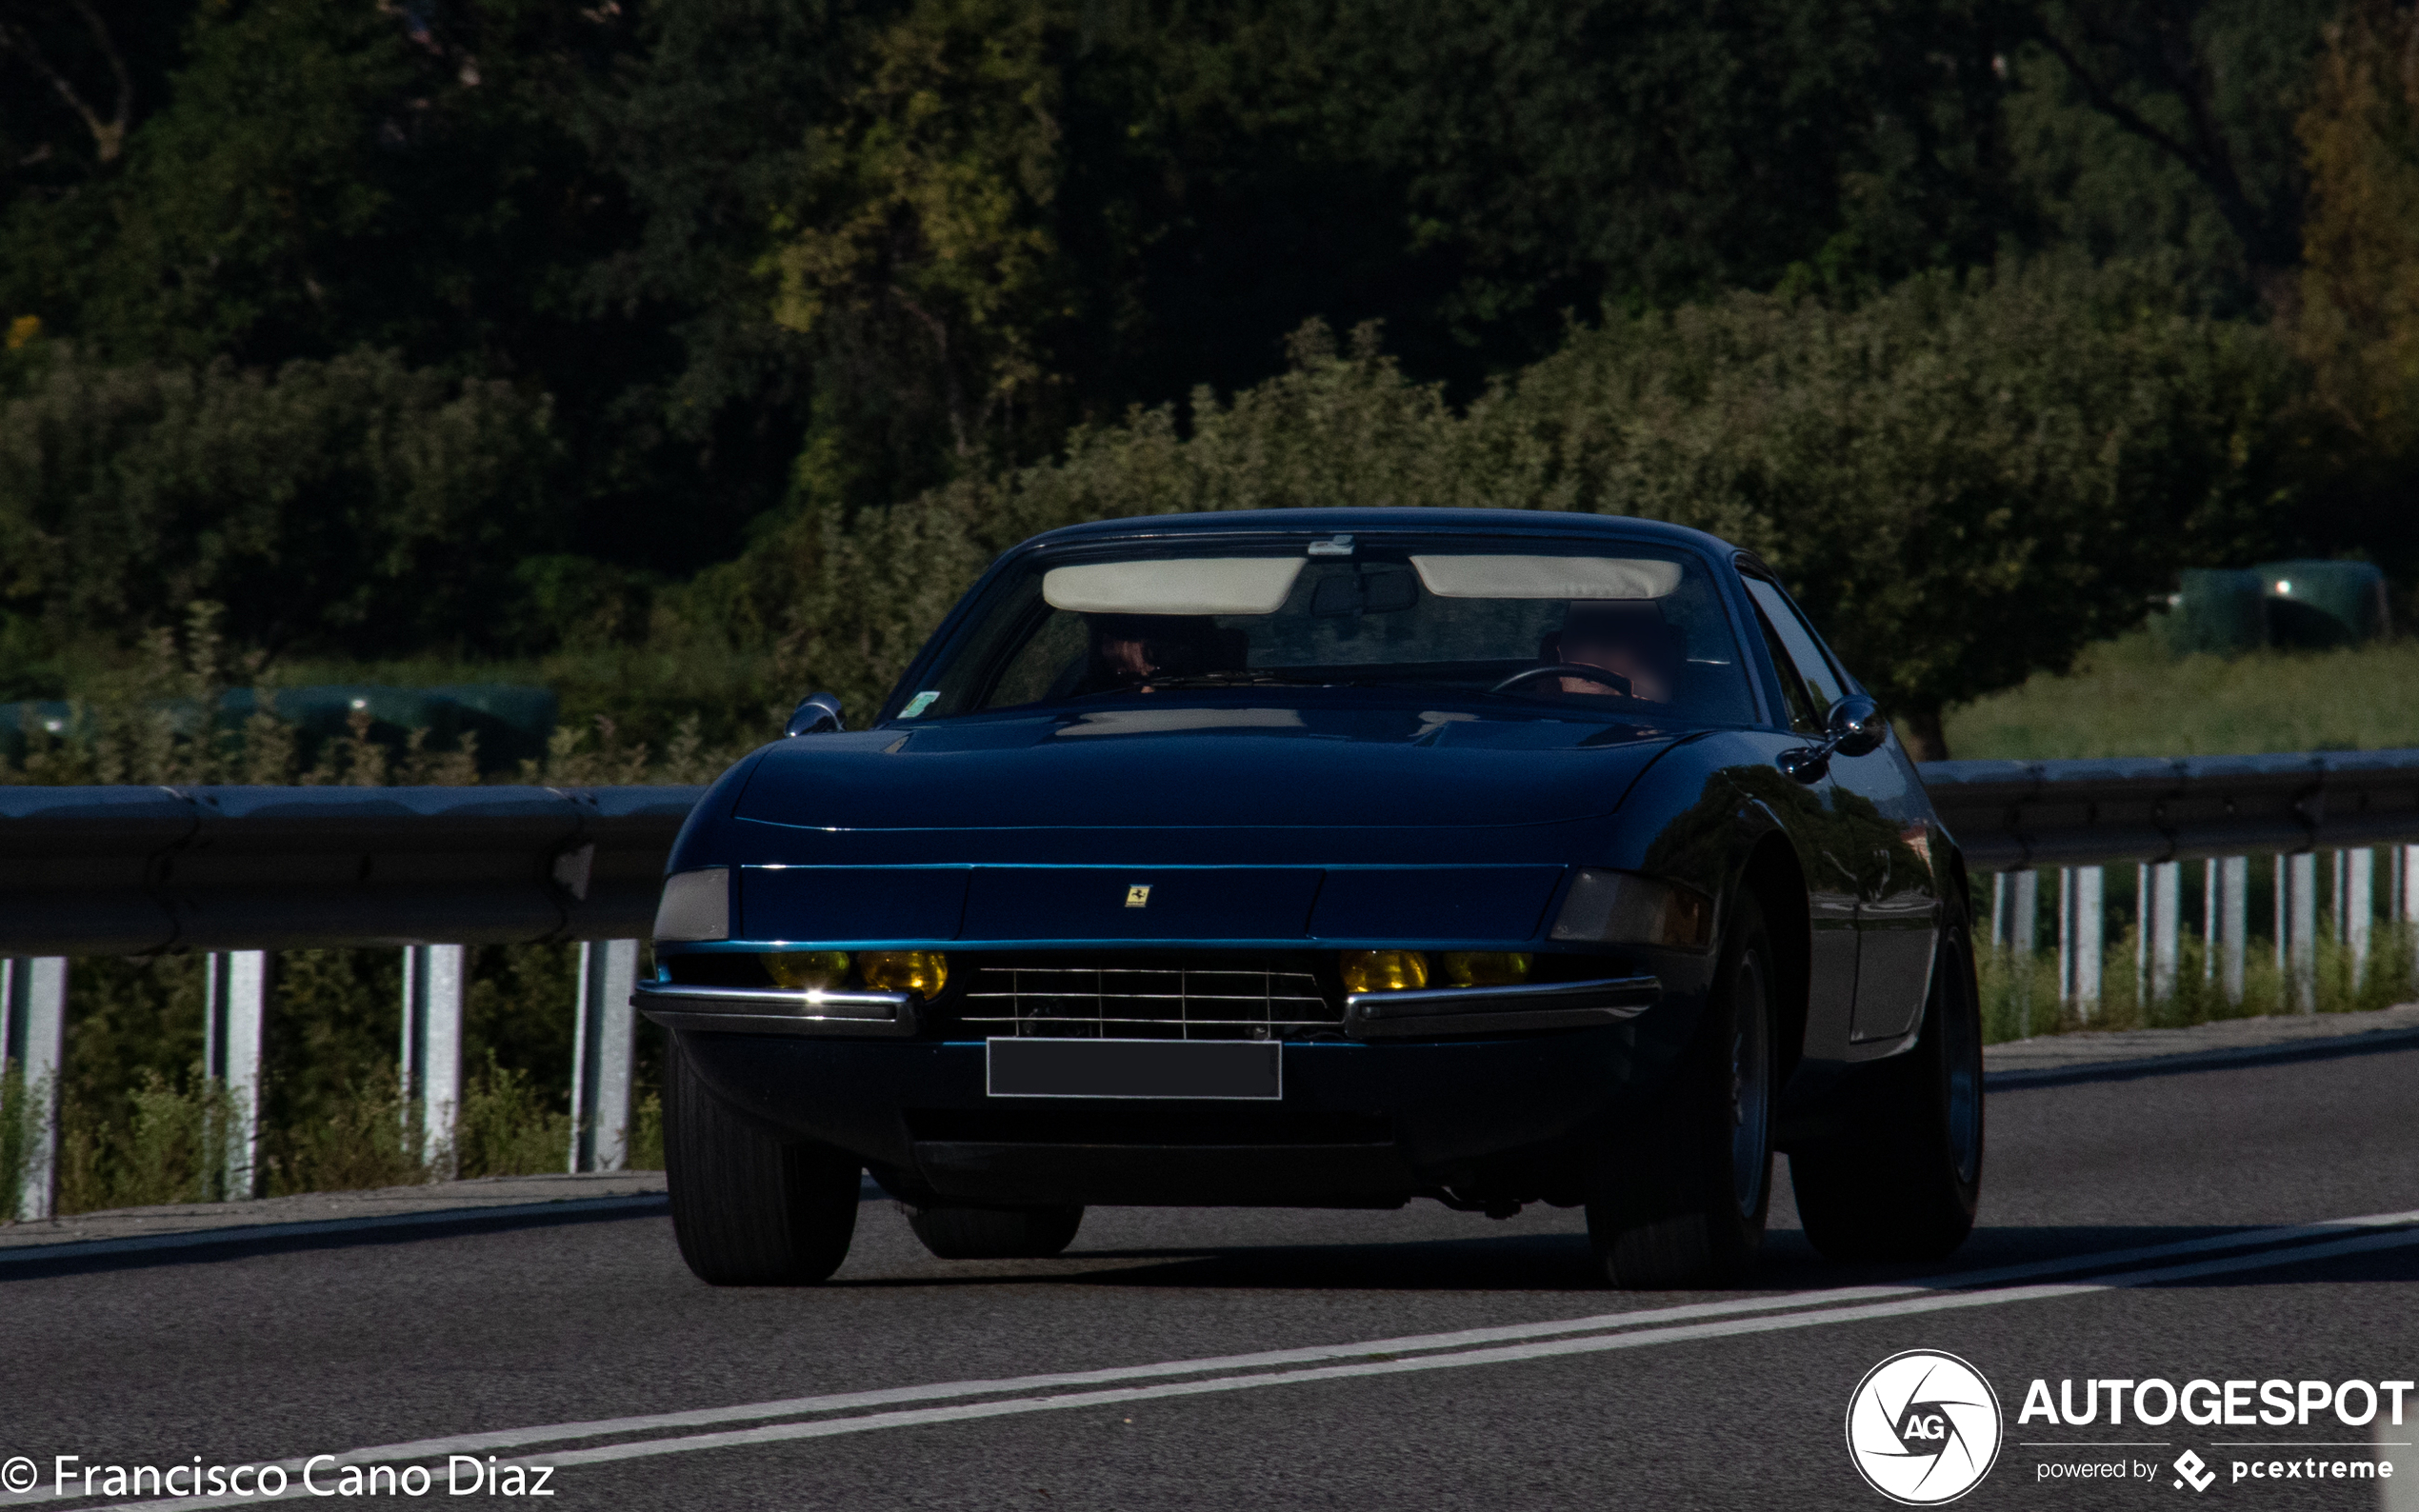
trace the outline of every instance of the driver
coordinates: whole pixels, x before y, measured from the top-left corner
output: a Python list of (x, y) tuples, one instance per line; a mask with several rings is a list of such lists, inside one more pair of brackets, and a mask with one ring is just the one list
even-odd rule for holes
[[(1602, 668), (1626, 680), (1628, 696), (1648, 702), (1669, 703), (1675, 699), (1685, 663), (1685, 633), (1664, 620), (1659, 605), (1650, 601), (1575, 601), (1568, 608), (1564, 626), (1543, 649), (1547, 661)], [(1567, 675), (1559, 680), (1563, 692), (1598, 695), (1618, 694), (1625, 690), (1618, 685)]]
[(1096, 613), (1088, 616), (1089, 647), (1084, 689), (1139, 688), (1160, 675), (1184, 675), (1220, 669), (1223, 647), (1215, 621), (1207, 616)]

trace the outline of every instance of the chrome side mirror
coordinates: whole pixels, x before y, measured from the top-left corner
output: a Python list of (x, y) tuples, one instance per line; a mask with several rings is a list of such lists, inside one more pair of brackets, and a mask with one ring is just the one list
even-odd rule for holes
[(1889, 734), (1889, 725), (1874, 700), (1863, 695), (1850, 695), (1840, 700), (1829, 712), (1827, 732), (1829, 745), (1839, 754), (1854, 757), (1868, 754), (1881, 747)]
[(791, 737), (818, 733), (842, 731), (846, 728), (841, 703), (837, 696), (829, 692), (816, 692), (804, 699), (795, 708), (785, 726), (785, 736)]
[(1889, 726), (1873, 700), (1864, 695), (1850, 695), (1838, 700), (1828, 716), (1825, 741), (1819, 745), (1795, 748), (1783, 752), (1776, 762), (1784, 773), (1798, 781), (1809, 784), (1821, 780), (1833, 754), (1859, 757), (1878, 749), (1886, 741)]

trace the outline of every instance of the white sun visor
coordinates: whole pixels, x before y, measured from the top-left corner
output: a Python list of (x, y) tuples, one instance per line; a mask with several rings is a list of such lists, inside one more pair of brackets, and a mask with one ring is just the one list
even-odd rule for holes
[(1077, 612), (1163, 615), (1267, 615), (1283, 607), (1308, 559), (1297, 557), (1181, 558), (1097, 563), (1053, 567), (1043, 574), (1043, 597), (1051, 607)]
[(1414, 555), (1409, 558), (1429, 594), (1444, 598), (1530, 600), (1654, 600), (1672, 594), (1683, 577), (1681, 564), (1664, 560), (1548, 555)]

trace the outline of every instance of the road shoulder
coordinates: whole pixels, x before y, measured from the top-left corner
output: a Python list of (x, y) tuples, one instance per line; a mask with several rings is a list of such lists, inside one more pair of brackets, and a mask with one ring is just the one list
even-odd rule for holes
[(2148, 1073), (2384, 1049), (2408, 1042), (2419, 1043), (2419, 1002), (2369, 1012), (2270, 1016), (2215, 1021), (2191, 1027), (2075, 1032), (2003, 1043), (1985, 1047), (1987, 1083), (1994, 1089), (2143, 1072)]

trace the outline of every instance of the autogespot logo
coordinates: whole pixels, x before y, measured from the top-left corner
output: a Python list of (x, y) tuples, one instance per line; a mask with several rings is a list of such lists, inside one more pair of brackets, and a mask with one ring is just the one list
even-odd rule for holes
[(1885, 1360), (1865, 1375), (1850, 1398), (1846, 1432), (1851, 1460), (1869, 1484), (1888, 1498), (1909, 1505), (1933, 1505), (1955, 1501), (1982, 1481), (1994, 1463), (2002, 1443), (2002, 1419), (1995, 1392), (1978, 1371), (1957, 1356), (1928, 1350), (1909, 1350)]

